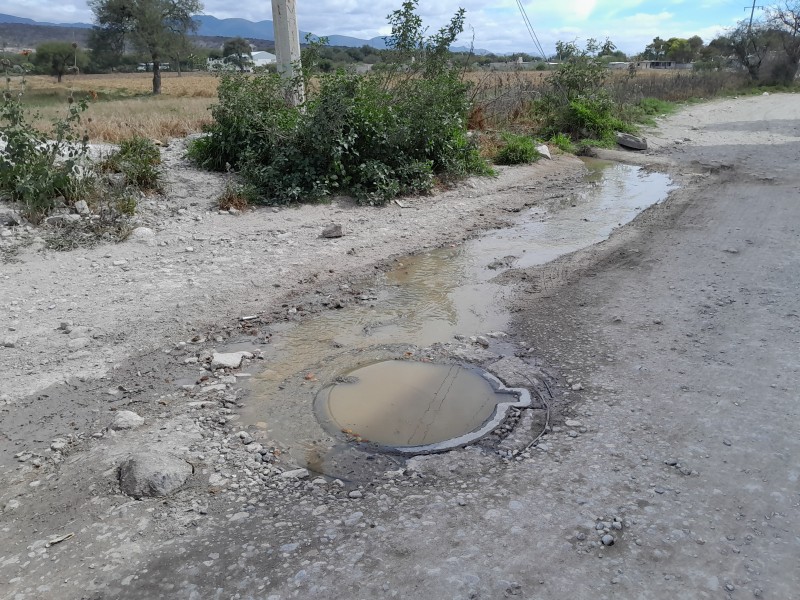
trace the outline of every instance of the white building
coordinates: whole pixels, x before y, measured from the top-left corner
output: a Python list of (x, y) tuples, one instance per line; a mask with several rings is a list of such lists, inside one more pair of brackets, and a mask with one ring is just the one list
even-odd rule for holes
[(252, 62), (254, 67), (262, 67), (267, 65), (276, 63), (276, 55), (265, 51), (255, 51), (251, 53), (252, 58)]

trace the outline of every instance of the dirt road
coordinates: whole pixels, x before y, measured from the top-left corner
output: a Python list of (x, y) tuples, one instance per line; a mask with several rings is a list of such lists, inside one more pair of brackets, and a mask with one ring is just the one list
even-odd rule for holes
[[(531, 450), (510, 458), (475, 447), (423, 458), (356, 486), (282, 476), (282, 461), (255, 463), (236, 434), (236, 407), (244, 398), (229, 386), (219, 401), (208, 402), (176, 386), (182, 378), (197, 378), (196, 355), (210, 345), (254, 332), (254, 341), (270, 334), (270, 319), (324, 308), (306, 302), (307, 293), (336, 301), (337, 273), (369, 268), (375, 260), (457, 238), (557, 188), (575, 184), (558, 173), (577, 167), (566, 159), (450, 193), (409, 225), (393, 207), (385, 230), (359, 210), (335, 205), (294, 229), (290, 220), (305, 211), (277, 213), (283, 224), (265, 228), (255, 220), (240, 222), (232, 242), (222, 239), (228, 217), (191, 206), (190, 196), (220, 182), (191, 182), (182, 221), (163, 225), (165, 246), (143, 244), (60, 256), (58, 264), (22, 255), (22, 263), (5, 266), (2, 305), (29, 317), (13, 319), (14, 348), (4, 349), (0, 518), (0, 597), (5, 598), (612, 598), (796, 598), (800, 587), (800, 456), (798, 394), (800, 230), (800, 103), (795, 95), (772, 95), (698, 105), (666, 120), (649, 136), (654, 149), (646, 159), (666, 166), (683, 187), (603, 243), (540, 268), (500, 276), (515, 293), (510, 339), (494, 353), (524, 346), (558, 382), (549, 401), (552, 427)], [(195, 471), (185, 489), (163, 500), (134, 500), (118, 491), (117, 466), (134, 448), (183, 455)], [(332, 219), (346, 219), (361, 237), (355, 253), (332, 252), (317, 232)], [(144, 414), (145, 425), (133, 431), (106, 429), (116, 408)], [(70, 299), (93, 288), (85, 272), (103, 274), (115, 293), (95, 297), (89, 306)], [(285, 239), (295, 241), (288, 258), (264, 265), (256, 252)], [(237, 318), (295, 293), (299, 301), (276, 307), (252, 328)], [(80, 335), (54, 333), (61, 320), (72, 320)], [(258, 286), (276, 279), (291, 283), (292, 291)], [(59, 337), (87, 340), (84, 347), (66, 348)], [(132, 310), (115, 323), (113, 304)], [(101, 319), (100, 332), (90, 331), (92, 314)], [(70, 295), (55, 296), (57, 285), (66, 285)], [(71, 371), (83, 377), (59, 384)], [(195, 229), (204, 218), (209, 236)], [(201, 260), (191, 243), (207, 250)]]

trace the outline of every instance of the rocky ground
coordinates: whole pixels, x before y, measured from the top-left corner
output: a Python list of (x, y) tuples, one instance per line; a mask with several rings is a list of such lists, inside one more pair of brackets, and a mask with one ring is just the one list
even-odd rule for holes
[[(557, 598), (794, 598), (800, 571), (800, 487), (798, 483), (797, 326), (800, 106), (795, 95), (774, 95), (695, 105), (661, 123), (643, 160), (668, 170), (683, 187), (603, 243), (525, 273), (513, 269), (499, 277), (514, 292), (509, 337), (406, 349), (412, 358), (465, 356), (504, 377), (525, 376), (542, 403), (511, 416), (506, 447), (482, 445), (407, 461), (379, 459), (373, 477), (347, 481), (299, 470), (273, 443), (237, 426), (240, 408), (248, 401), (240, 380), (258, 368), (277, 321), (303, 319), (362, 298), (365, 276), (394, 256), (453, 242), (509, 220), (511, 212), (578, 185), (583, 164), (564, 156), (467, 184), (432, 198), (405, 200), (384, 208), (359, 208), (340, 200), (325, 206), (219, 214), (212, 205), (225, 181), (186, 166), (179, 141), (164, 152), (171, 186), (167, 195), (144, 204), (140, 225), (146, 228), (124, 244), (63, 253), (43, 252), (38, 232), (3, 228), (0, 367), (3, 377), (0, 429), (0, 593), (2, 598)], [(343, 226), (343, 238), (319, 237), (332, 222)]]

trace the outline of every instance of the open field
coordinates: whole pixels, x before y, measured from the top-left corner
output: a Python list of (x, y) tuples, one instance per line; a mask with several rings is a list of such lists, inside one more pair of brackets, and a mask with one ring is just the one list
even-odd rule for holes
[[(203, 125), (212, 119), (208, 109), (216, 97), (218, 77), (204, 73), (185, 74), (179, 77), (176, 73), (163, 73), (161, 97), (150, 95), (152, 75), (148, 73), (134, 74), (65, 76), (59, 85), (53, 77), (39, 76), (27, 77), (25, 85), (25, 101), (38, 116), (32, 120), (37, 127), (46, 128), (67, 110), (67, 97), (72, 94), (79, 99), (86, 99), (90, 105), (84, 116), (83, 124), (92, 141), (115, 143), (135, 135), (162, 140), (172, 137), (181, 137), (201, 131)], [(11, 81), (12, 90), (20, 88), (20, 80)]]

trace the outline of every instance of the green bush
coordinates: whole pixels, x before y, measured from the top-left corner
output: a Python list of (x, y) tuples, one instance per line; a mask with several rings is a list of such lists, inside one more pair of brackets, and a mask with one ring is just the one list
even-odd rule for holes
[(88, 138), (77, 133), (76, 128), (87, 106), (85, 102), (75, 103), (70, 96), (67, 114), (53, 124), (53, 136), (36, 129), (27, 119), (21, 100), (21, 94), (15, 94), (6, 89), (0, 109), (0, 141), (4, 145), (0, 151), (0, 195), (17, 204), (24, 217), (32, 222), (37, 223), (47, 216), (61, 197), (69, 204), (83, 198), (94, 185), (93, 172), (87, 166)]
[(137, 136), (121, 141), (119, 148), (101, 164), (101, 169), (112, 172), (120, 173), (124, 176), (126, 184), (145, 191), (162, 190), (162, 174), (160, 169), (161, 157), (159, 149), (152, 140)]
[(549, 138), (549, 143), (553, 144), (563, 152), (568, 153), (574, 154), (577, 150), (570, 137), (563, 133), (556, 133)]
[(413, 0), (391, 15), (392, 34), (382, 70), (362, 76), (341, 71), (318, 74), (303, 107), (295, 108), (286, 102), (290, 84), (273, 74), (264, 73), (249, 77), (236, 74), (223, 74), (219, 88), (219, 103), (211, 108), (214, 121), (204, 136), (189, 147), (189, 158), (208, 169), (240, 171), (246, 184), (262, 202), (278, 204), (318, 200), (337, 193), (350, 193), (363, 202), (383, 202), (400, 194), (427, 193), (437, 181), (491, 172), (466, 134), (466, 120), (469, 107), (467, 88), (449, 61), (449, 46), (463, 29), (463, 11), (459, 11), (447, 26), (427, 39)]
[(502, 136), (505, 145), (500, 149), (495, 158), (496, 163), (502, 165), (506, 165), (527, 164), (536, 161), (541, 155), (537, 150), (533, 139), (528, 136), (511, 134), (507, 133)]

